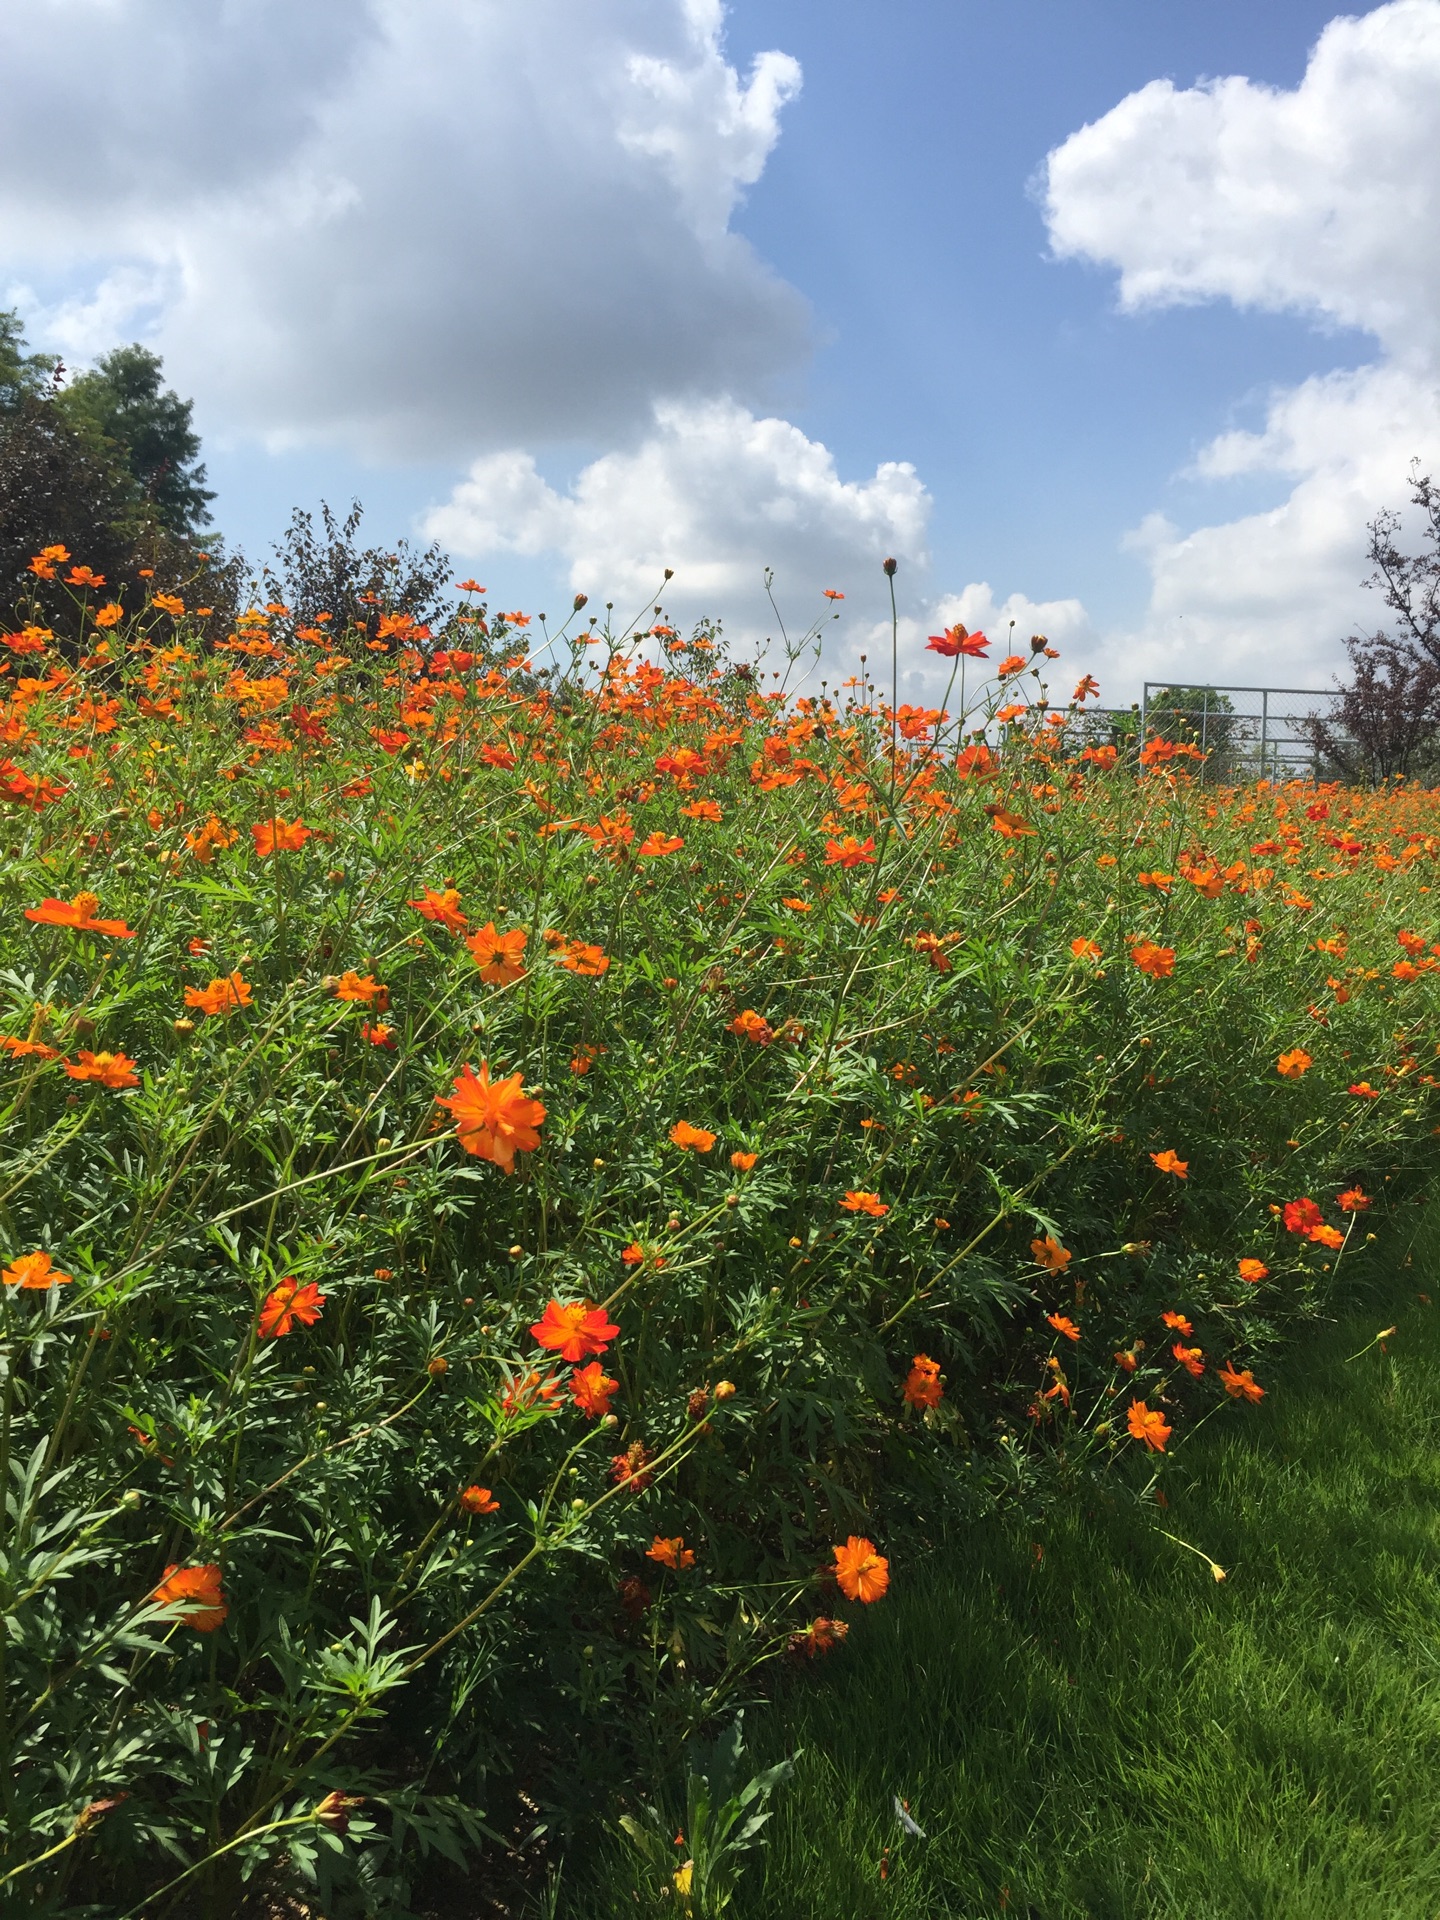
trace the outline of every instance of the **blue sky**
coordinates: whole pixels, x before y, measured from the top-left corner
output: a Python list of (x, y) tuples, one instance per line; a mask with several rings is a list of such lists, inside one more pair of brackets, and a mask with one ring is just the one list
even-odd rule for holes
[[(20, 303), (35, 340), (79, 362), (123, 338), (150, 339), (196, 405), (225, 532), (259, 555), (294, 505), (361, 496), (378, 538), (432, 530), (510, 606), (646, 595), (660, 559), (678, 568), (666, 602), (682, 615), (717, 612), (747, 641), (771, 625), (758, 586), (767, 563), (802, 625), (823, 585), (849, 595), (832, 658), (875, 640), (882, 551), (900, 552), (906, 673), (924, 683), (923, 634), (941, 620), (1043, 626), (1118, 699), (1144, 676), (1323, 684), (1349, 625), (1372, 611), (1359, 591), (1366, 517), (1403, 496), (1407, 460), (1440, 454), (1435, 323), (1440, 216), (1440, 0), (1398, 0), (1346, 21), (1325, 5), (971, 0), (531, 0), (524, 10), (472, 0), (256, 0), (43, 0), (0, 23), (0, 65), (21, 108), (0, 136), (0, 298)], [(155, 124), (126, 103), (131, 93), (175, 103)]]

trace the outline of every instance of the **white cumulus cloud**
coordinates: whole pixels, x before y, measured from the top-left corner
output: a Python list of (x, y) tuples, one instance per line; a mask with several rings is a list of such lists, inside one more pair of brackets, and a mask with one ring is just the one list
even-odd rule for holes
[(808, 349), (808, 308), (729, 226), (738, 200), (761, 173), (802, 76), (789, 55), (764, 51), (743, 75), (725, 55), (721, 0), (305, 0), (35, 0), (0, 11), (0, 61), (8, 102), (0, 123), (0, 281), (76, 352), (141, 327), (208, 422), (286, 442), (342, 439), (370, 454), (450, 458), (526, 440), (583, 442), (631, 432), (656, 397), (726, 392), (761, 401)]
[(586, 466), (564, 492), (549, 486), (528, 452), (509, 450), (478, 458), (447, 502), (428, 515), (424, 532), (470, 560), (508, 551), (528, 555), (552, 552), (563, 557), (572, 588), (627, 604), (660, 591), (667, 566), (676, 576), (664, 589), (664, 603), (678, 617), (719, 616), (737, 637), (756, 638), (777, 631), (762, 585), (766, 567), (777, 569), (776, 598), (803, 631), (826, 587), (846, 594), (853, 608), (877, 610), (885, 583), (879, 563), (887, 554), (923, 567), (930, 498), (911, 464), (887, 461), (868, 480), (842, 480), (830, 450), (784, 419), (758, 416), (728, 399), (657, 404), (651, 432), (632, 450), (610, 452)]
[(1356, 624), (1377, 624), (1382, 610), (1362, 592), (1366, 522), (1385, 504), (1402, 504), (1409, 461), (1440, 465), (1440, 0), (1394, 0), (1362, 17), (1337, 17), (1319, 37), (1299, 86), (1284, 91), (1232, 76), (1186, 90), (1156, 80), (1077, 133), (1048, 157), (1044, 200), (1054, 251), (1118, 270), (1121, 306), (1132, 310), (1215, 299), (1369, 331), (1379, 350), (1373, 365), (1313, 379), (1271, 397), (1262, 431), (1221, 433), (1199, 453), (1191, 472), (1216, 481), (1271, 474), (1290, 496), (1268, 511), (1182, 533), (1152, 514), (1128, 539), (1152, 568), (1153, 592), (1145, 629), (1110, 649), (1131, 675), (1315, 681), (1339, 661), (1338, 641)]

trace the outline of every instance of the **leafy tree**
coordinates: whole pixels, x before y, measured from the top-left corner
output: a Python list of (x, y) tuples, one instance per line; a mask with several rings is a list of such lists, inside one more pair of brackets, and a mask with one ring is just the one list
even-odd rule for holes
[(161, 385), (161, 358), (137, 343), (115, 349), (58, 394), (57, 404), (66, 419), (88, 437), (101, 440), (115, 450), (142, 500), (162, 527), (179, 538), (193, 537), (210, 521), (209, 502), (216, 496), (204, 487), (205, 468), (198, 460), (200, 443), (192, 425), (193, 403)]
[(1418, 472), (1418, 461), (1410, 470), (1411, 502), (1422, 514), (1419, 550), (1404, 554), (1396, 543), (1403, 516), (1388, 508), (1369, 523), (1369, 557), (1374, 570), (1364, 585), (1380, 591), (1385, 605), (1395, 617), (1395, 630), (1349, 636), (1344, 643), (1352, 672), (1348, 682), (1337, 681), (1339, 696), (1331, 716), (1310, 715), (1303, 730), (1312, 745), (1340, 776), (1357, 784), (1399, 776), (1440, 774), (1440, 488)]
[(0, 312), (0, 422), (13, 417), (27, 401), (43, 397), (49, 390), (61, 364), (42, 354), (27, 353), (23, 329), (17, 313), (13, 311)]

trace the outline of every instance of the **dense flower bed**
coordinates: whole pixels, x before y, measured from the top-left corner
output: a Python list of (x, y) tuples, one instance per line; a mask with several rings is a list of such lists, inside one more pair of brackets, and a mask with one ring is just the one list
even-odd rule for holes
[[(678, 1735), (709, 1720), (768, 1658), (826, 1654), (903, 1573), (915, 1517), (1067, 1463), (1149, 1498), (1196, 1420), (1274, 1389), (1277, 1334), (1329, 1295), (1374, 1228), (1435, 1166), (1436, 794), (1273, 785), (1209, 788), (1186, 750), (1156, 741), (1130, 766), (1081, 727), (1091, 682), (1057, 710), (1043, 696), (1044, 648), (1000, 662), (962, 713), (772, 692), (709, 634), (563, 635), (531, 655), (529, 622), (465, 597), (443, 636), (387, 615), (376, 639), (258, 609), (229, 634), (164, 593), (132, 617), (81, 576), (89, 651), (62, 658), (43, 629), (5, 635), (0, 722), (0, 1012), (4, 1306), (5, 1894), (27, 1915), (83, 1899), (115, 1914), (172, 1882), (224, 1891), (232, 1874), (360, 1875), (380, 1909), (408, 1838), (482, 1848), (497, 1774), (602, 1797), (634, 1711)], [(955, 629), (934, 650), (984, 675), (986, 643)]]

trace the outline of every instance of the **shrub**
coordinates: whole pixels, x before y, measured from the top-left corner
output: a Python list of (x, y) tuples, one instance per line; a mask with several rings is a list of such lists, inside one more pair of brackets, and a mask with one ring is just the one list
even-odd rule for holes
[(754, 666), (730, 667), (713, 633), (565, 631), (530, 658), (526, 620), (465, 597), (438, 635), (391, 608), (368, 643), (275, 603), (216, 630), (168, 593), (113, 618), (76, 588), (84, 654), (68, 667), (35, 629), (7, 636), (0, 990), (5, 1358), (0, 1464), (12, 1492), (6, 1540), (5, 1888), (15, 1911), (123, 1911), (178, 1885), (231, 1912), (245, 1880), (360, 1884), (371, 1911), (402, 1903), (407, 1849), (494, 1849), (494, 1801), (518, 1786), (560, 1824), (734, 1708), (766, 1660), (831, 1652), (882, 1593), (935, 1502), (968, 1511), (1018, 1484), (1064, 1491), (1092, 1469), (1146, 1497), (1195, 1420), (1271, 1386), (1279, 1332), (1329, 1297), (1379, 1212), (1433, 1172), (1434, 794), (1195, 785), (1185, 750), (1158, 740), (1127, 773), (1111, 748), (1066, 749), (1077, 706), (1049, 709), (1035, 665), (1012, 658), (969, 714), (763, 693)]

